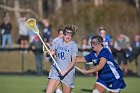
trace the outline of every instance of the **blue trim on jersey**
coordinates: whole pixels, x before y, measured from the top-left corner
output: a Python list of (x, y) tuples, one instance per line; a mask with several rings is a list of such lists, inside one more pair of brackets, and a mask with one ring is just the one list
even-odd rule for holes
[(110, 47), (110, 40), (109, 39), (105, 37), (103, 40), (102, 45), (103, 43), (103, 46), (109, 49)]

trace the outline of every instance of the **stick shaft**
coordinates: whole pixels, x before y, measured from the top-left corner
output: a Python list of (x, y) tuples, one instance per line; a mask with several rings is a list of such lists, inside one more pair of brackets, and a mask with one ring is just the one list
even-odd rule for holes
[(80, 67), (75, 66), (76, 69), (80, 71), (82, 70), (79, 68)]
[(80, 71), (82, 70), (79, 68), (79, 67), (75, 66), (76, 69), (79, 70), (82, 74), (86, 74)]
[[(59, 71), (60, 73), (61, 70), (57, 63), (51, 54), (50, 51), (42, 39), (39, 33), (39, 30), (37, 26), (36, 25), (36, 19), (31, 18), (30, 20), (29, 18), (26, 22), (26, 25), (34, 31), (34, 33), (36, 33), (39, 37), (41, 41), (42, 42), (44, 47), (46, 48), (50, 55), (50, 56), (55, 64), (57, 68)], [(32, 26), (27, 22), (32, 22), (30, 21), (34, 21), (34, 23), (31, 23), (34, 25)]]
[(38, 35), (45, 48), (46, 48), (50, 55), (50, 56), (55, 64), (57, 68), (59, 71), (60, 73), (61, 70), (54, 58), (50, 53), (50, 51), (42, 39), (39, 33), (36, 35)]

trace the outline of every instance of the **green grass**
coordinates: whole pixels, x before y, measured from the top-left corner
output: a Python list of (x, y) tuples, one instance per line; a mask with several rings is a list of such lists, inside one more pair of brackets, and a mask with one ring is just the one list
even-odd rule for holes
[[(1, 75), (0, 78), (0, 93), (45, 93), (42, 91), (46, 88), (47, 84), (47, 76), (25, 76), (19, 75), (21, 76), (15, 75)], [(95, 82), (95, 77), (78, 77), (80, 76), (76, 77), (75, 82), (75, 87), (73, 91), (75, 93), (91, 93), (93, 86), (93, 85)], [(140, 78), (134, 77), (129, 77), (125, 78), (125, 79), (127, 86), (121, 93), (140, 93)], [(107, 91), (106, 93), (108, 93)]]
[[(45, 93), (42, 91), (46, 88), (47, 84), (47, 76), (36, 76), (14, 75), (0, 75), (0, 93), (37, 93)], [(0, 55), (0, 72), (3, 73), (22, 73), (21, 66), (22, 68), (21, 56), (21, 52), (1, 52)], [(77, 76), (75, 80), (75, 87), (73, 91), (75, 93), (91, 93), (93, 86), (93, 85), (95, 82), (95, 77), (81, 77)], [(134, 77), (127, 77), (125, 79), (127, 86), (121, 93), (140, 93), (140, 78)], [(36, 71), (35, 67), (34, 56), (32, 53), (24, 53), (24, 72), (29, 71), (27, 70)], [(136, 67), (134, 62), (128, 64), (130, 70), (134, 73), (136, 73)], [(46, 71), (48, 72), (50, 68), (50, 62), (46, 63), (44, 59), (44, 71)], [(81, 68), (84, 67), (84, 64), (77, 64), (77, 66)], [(108, 93), (107, 91), (106, 93)]]

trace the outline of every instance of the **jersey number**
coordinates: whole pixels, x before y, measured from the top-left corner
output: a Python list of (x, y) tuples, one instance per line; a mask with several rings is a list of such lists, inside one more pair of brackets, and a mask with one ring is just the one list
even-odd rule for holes
[(65, 59), (64, 56), (64, 52), (62, 52), (58, 53), (59, 60), (60, 59), (64, 60)]

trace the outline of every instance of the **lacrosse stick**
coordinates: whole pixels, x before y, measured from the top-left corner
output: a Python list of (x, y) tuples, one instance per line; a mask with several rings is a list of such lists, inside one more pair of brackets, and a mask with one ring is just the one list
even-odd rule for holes
[(29, 28), (33, 30), (34, 33), (38, 35), (40, 39), (43, 44), (43, 45), (46, 49), (50, 55), (50, 56), (52, 59), (60, 73), (61, 70), (57, 63), (51, 54), (50, 50), (48, 48), (42, 39), (39, 33), (39, 30), (37, 26), (36, 25), (36, 19), (33, 18), (29, 18), (26, 22), (26, 24)]

